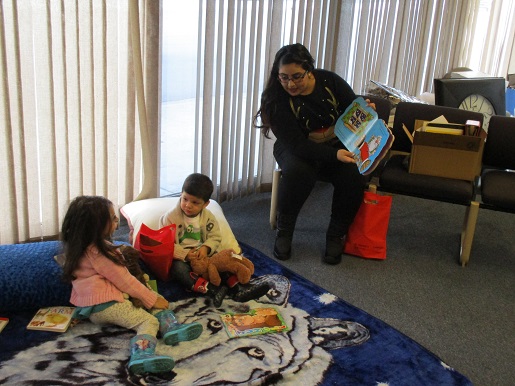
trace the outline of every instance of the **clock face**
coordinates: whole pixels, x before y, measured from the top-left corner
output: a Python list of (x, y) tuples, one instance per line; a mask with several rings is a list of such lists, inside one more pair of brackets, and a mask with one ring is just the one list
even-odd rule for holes
[(478, 112), (483, 114), (483, 129), (487, 129), (491, 115), (505, 115), (506, 105), (506, 83), (504, 78), (498, 77), (487, 77), (483, 78), (462, 78), (434, 79), (435, 95), (435, 104), (439, 105), (468, 110), (472, 112)]
[(488, 99), (481, 95), (477, 94), (471, 94), (464, 99), (461, 103), (458, 108), (469, 111), (479, 112), (484, 115), (483, 128), (486, 132), (488, 125), (491, 116), (495, 114), (495, 110), (493, 106)]

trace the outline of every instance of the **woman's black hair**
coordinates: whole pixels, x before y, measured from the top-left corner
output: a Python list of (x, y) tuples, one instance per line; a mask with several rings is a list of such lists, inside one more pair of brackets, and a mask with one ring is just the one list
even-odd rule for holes
[(105, 256), (117, 264), (124, 265), (123, 261), (112, 251), (116, 248), (106, 241), (111, 236), (105, 232), (110, 230), (113, 219), (111, 218), (110, 209), (113, 205), (111, 201), (104, 197), (100, 196), (77, 196), (70, 204), (63, 221), (60, 235), (64, 246), (65, 262), (63, 266), (63, 278), (66, 282), (70, 282), (75, 279), (73, 272), (78, 268), (80, 260), (89, 245), (93, 245)]
[[(262, 133), (265, 137), (269, 138), (269, 132), (271, 128), (271, 119), (273, 115), (275, 107), (281, 93), (285, 92), (278, 79), (279, 72), (279, 68), (284, 65), (293, 63), (300, 65), (303, 69), (312, 72), (314, 69), (315, 60), (305, 46), (299, 43), (284, 46), (276, 53), (270, 74), (266, 85), (261, 97), (261, 107), (253, 118), (253, 126), (261, 129)], [(259, 117), (261, 120), (261, 124), (258, 124)]]

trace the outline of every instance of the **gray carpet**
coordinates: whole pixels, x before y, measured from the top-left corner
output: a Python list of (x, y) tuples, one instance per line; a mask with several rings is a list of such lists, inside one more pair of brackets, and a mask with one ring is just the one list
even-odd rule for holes
[[(394, 196), (388, 236), (387, 260), (381, 261), (345, 256), (341, 264), (334, 266), (325, 265), (321, 261), (328, 218), (332, 189), (330, 185), (319, 183), (300, 214), (294, 238), (292, 258), (282, 264), (343, 299), (391, 325), (427, 348), (479, 386), (515, 385), (515, 314), (514, 287), (515, 259), (515, 215), (484, 210), (480, 212), (469, 265), (463, 269), (458, 262), (460, 229), (461, 229), (465, 207), (402, 196)], [(275, 232), (269, 226), (270, 192), (224, 202), (221, 205), (237, 239), (257, 249), (271, 257)]]

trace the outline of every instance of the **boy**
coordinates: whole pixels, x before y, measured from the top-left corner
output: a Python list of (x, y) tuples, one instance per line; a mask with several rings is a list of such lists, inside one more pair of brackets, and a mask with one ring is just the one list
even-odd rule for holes
[(214, 189), (213, 184), (209, 177), (199, 173), (195, 173), (188, 176), (184, 182), (180, 199), (176, 207), (168, 212), (160, 218), (160, 228), (172, 224), (176, 224), (176, 237), (174, 249), (174, 261), (171, 268), (171, 278), (179, 282), (187, 288), (197, 292), (204, 293), (213, 298), (214, 307), (220, 307), (225, 296), (229, 293), (235, 301), (244, 302), (261, 297), (267, 293), (270, 288), (265, 284), (258, 285), (240, 284), (235, 275), (228, 273), (220, 273), (226, 285), (222, 284), (218, 287), (192, 272), (189, 259), (199, 256), (210, 256), (217, 252), (221, 242), (221, 231), (217, 220), (213, 213), (206, 208)]

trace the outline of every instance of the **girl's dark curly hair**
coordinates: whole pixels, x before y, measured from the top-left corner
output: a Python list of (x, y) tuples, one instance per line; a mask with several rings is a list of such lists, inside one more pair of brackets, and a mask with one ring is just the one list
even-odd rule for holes
[(78, 267), (80, 259), (83, 255), (89, 245), (94, 245), (105, 256), (117, 264), (124, 265), (123, 261), (112, 251), (117, 248), (106, 241), (111, 236), (105, 233), (111, 229), (113, 219), (111, 218), (110, 209), (113, 205), (111, 201), (104, 197), (100, 196), (78, 196), (70, 204), (62, 224), (61, 233), (61, 239), (63, 242), (65, 258), (65, 262), (63, 266), (63, 278), (66, 282), (70, 282), (76, 278), (72, 274)]
[[(264, 90), (261, 96), (261, 107), (253, 118), (253, 123), (254, 127), (261, 129), (263, 135), (269, 139), (269, 132), (271, 128), (271, 123), (280, 94), (286, 93), (278, 80), (279, 68), (284, 65), (294, 63), (300, 65), (304, 70), (313, 71), (315, 61), (306, 47), (299, 43), (284, 46), (276, 53), (271, 72)], [(259, 117), (261, 120), (261, 124), (258, 124)]]

